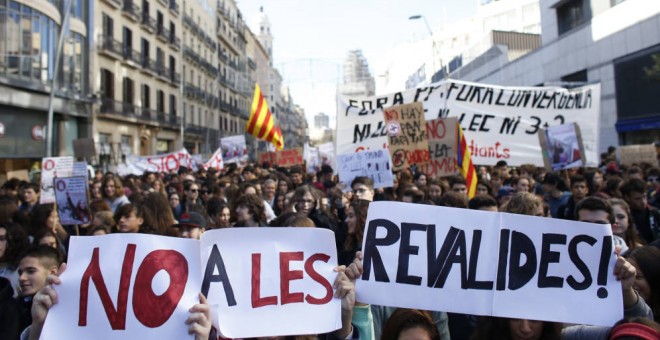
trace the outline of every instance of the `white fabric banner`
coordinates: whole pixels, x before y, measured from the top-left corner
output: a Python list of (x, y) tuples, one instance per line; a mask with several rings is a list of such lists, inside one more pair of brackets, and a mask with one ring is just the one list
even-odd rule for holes
[(179, 150), (181, 151), (161, 155), (143, 156), (131, 156), (127, 158), (125, 164), (121, 164), (117, 167), (117, 171), (120, 176), (125, 176), (129, 174), (141, 175), (148, 171), (158, 173), (163, 172), (168, 173), (178, 171), (180, 167), (185, 167), (190, 169), (194, 169), (194, 163), (192, 158), (186, 149)]
[(363, 303), (468, 314), (606, 326), (611, 326), (623, 317), (623, 302), (621, 285), (614, 275), (615, 258), (610, 226), (538, 217), (393, 202), (375, 202), (370, 204), (364, 236), (364, 273), (357, 283), (357, 300)]
[(388, 147), (382, 108), (419, 101), (423, 103), (426, 120), (450, 117), (457, 117), (463, 129), (475, 164), (494, 165), (501, 159), (514, 166), (528, 163), (543, 166), (541, 147), (537, 136), (538, 130), (551, 126), (576, 122), (581, 130), (588, 166), (596, 166), (599, 160), (600, 83), (572, 89), (553, 87), (507, 87), (450, 80), (418, 88), (381, 96), (362, 98), (340, 98), (337, 115), (336, 151), (340, 154)]
[(223, 151), (222, 148), (218, 148), (208, 161), (203, 165), (205, 169), (213, 168), (217, 170), (222, 170), (224, 166), (223, 158), (222, 155)]

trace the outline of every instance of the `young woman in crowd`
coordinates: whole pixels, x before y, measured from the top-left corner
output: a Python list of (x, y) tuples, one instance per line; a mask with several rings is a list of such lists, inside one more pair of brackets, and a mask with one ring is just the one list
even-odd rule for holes
[(390, 316), (384, 326), (381, 339), (384, 340), (413, 340), (440, 340), (440, 334), (432, 316), (429, 312), (420, 310), (399, 308)]
[(29, 223), (28, 234), (32, 237), (34, 237), (44, 229), (51, 230), (58, 238), (60, 242), (64, 244), (67, 240), (68, 234), (60, 223), (59, 215), (55, 205), (53, 204), (42, 204), (35, 207), (32, 212)]
[(626, 201), (617, 198), (613, 198), (609, 200), (615, 214), (616, 223), (612, 224), (612, 230), (613, 234), (622, 238), (625, 242), (628, 249), (633, 249), (641, 246), (642, 243), (637, 233), (637, 230), (634, 224), (631, 211)]
[(118, 207), (130, 203), (129, 199), (124, 195), (123, 187), (122, 182), (118, 176), (106, 176), (103, 181), (102, 187), (102, 191), (103, 197), (106, 201), (110, 207), (113, 213), (115, 213)]
[(0, 224), (0, 277), (3, 277), (9, 280), (13, 289), (15, 294), (18, 292), (19, 282), (19, 276), (17, 271), (20, 254), (29, 246), (29, 242), (28, 237), (24, 229), (20, 224), (13, 222), (4, 222)]
[(342, 242), (340, 250), (338, 253), (339, 265), (349, 265), (355, 257), (356, 252), (361, 249), (367, 216), (368, 207), (370, 202), (365, 200), (355, 200), (349, 204), (346, 214), (345, 224), (341, 231), (346, 233), (345, 240)]
[(653, 246), (644, 246), (635, 248), (628, 253), (624, 255), (635, 268), (637, 272), (633, 286), (641, 298), (643, 298), (652, 311), (656, 322), (660, 322), (660, 249)]
[(218, 229), (231, 227), (231, 210), (228, 204), (224, 200), (214, 197), (207, 202), (207, 214), (211, 222), (208, 229)]
[(144, 225), (153, 228), (150, 230), (143, 228), (142, 232), (152, 234), (168, 236), (177, 236), (178, 234), (177, 230), (172, 227), (176, 222), (175, 218), (165, 195), (159, 192), (152, 192), (145, 196), (142, 205), (144, 209), (145, 223)]

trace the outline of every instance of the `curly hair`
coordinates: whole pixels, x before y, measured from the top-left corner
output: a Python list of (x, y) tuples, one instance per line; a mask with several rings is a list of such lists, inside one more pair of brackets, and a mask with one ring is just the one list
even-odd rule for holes
[(249, 213), (251, 214), (254, 221), (257, 225), (266, 225), (267, 219), (265, 212), (265, 208), (263, 200), (256, 195), (252, 194), (245, 194), (238, 197), (234, 202), (232, 212), (232, 221), (236, 222), (237, 220), (236, 209), (239, 207), (243, 207), (247, 208)]

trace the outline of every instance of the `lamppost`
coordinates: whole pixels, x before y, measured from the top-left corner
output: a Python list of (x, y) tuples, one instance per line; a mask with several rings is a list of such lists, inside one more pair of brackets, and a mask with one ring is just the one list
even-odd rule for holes
[[(437, 52), (438, 48), (433, 32), (428, 22), (424, 16), (422, 15), (413, 15), (409, 17), (409, 20), (414, 20), (423, 19), (429, 34), (432, 40), (432, 44), (433, 64), (433, 68), (432, 77), (433, 75), (437, 71), (436, 68), (436, 60), (438, 59), (438, 55), (439, 53)], [(442, 62), (441, 64), (441, 69), (442, 67)]]

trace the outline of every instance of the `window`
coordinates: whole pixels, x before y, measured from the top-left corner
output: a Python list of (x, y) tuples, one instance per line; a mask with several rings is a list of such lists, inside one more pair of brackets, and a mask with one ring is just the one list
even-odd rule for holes
[(143, 65), (147, 62), (150, 56), (149, 49), (150, 51), (150, 44), (148, 40), (144, 38), (142, 38), (141, 41), (141, 54)]
[(156, 110), (160, 113), (165, 111), (164, 104), (165, 106), (165, 96), (163, 91), (162, 90), (158, 90), (157, 93), (157, 105)]
[(123, 156), (130, 155), (132, 150), (132, 136), (128, 135), (122, 135), (121, 138), (121, 148), (122, 154)]
[(102, 21), (102, 25), (103, 35), (111, 39), (114, 37), (114, 21), (111, 17), (104, 13), (103, 14)]
[(123, 82), (122, 101), (126, 104), (130, 104), (132, 105), (134, 101), (134, 80), (131, 79), (127, 77), (123, 77)]
[(585, 23), (591, 19), (591, 13), (588, 1), (582, 0), (571, 0), (557, 7), (558, 34), (561, 35)]
[(176, 116), (177, 112), (177, 103), (176, 96), (171, 94), (169, 96), (169, 111), (172, 116)]
[(158, 47), (157, 46), (156, 55), (156, 62), (159, 67), (163, 65), (164, 65), (164, 53), (162, 49)]
[(114, 75), (111, 71), (101, 68), (101, 83), (100, 90), (102, 97), (114, 100)]
[(150, 88), (148, 85), (144, 84), (142, 86), (141, 100), (142, 102), (142, 107), (145, 109), (150, 109), (151, 105), (150, 104)]

